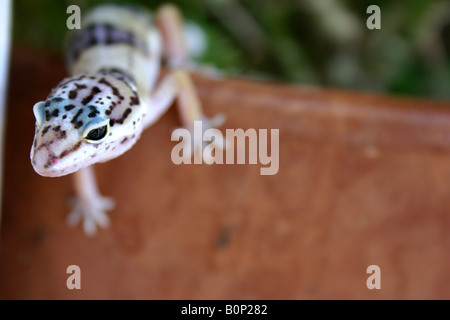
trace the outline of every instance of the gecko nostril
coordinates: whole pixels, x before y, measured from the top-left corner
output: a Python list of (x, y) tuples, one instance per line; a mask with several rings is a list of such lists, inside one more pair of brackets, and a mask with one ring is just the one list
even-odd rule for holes
[(57, 157), (53, 155), (54, 156), (52, 156), (47, 159), (47, 162), (44, 166), (44, 168), (48, 169), (49, 168), (56, 164), (58, 160)]

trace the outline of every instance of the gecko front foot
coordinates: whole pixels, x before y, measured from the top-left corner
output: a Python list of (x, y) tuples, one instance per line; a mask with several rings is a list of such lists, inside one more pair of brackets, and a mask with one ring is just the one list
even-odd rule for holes
[(110, 224), (109, 218), (105, 211), (113, 209), (114, 205), (114, 201), (110, 198), (104, 197), (100, 195), (92, 196), (87, 199), (77, 198), (73, 200), (73, 210), (68, 216), (67, 221), (70, 226), (75, 226), (82, 221), (84, 231), (87, 235), (92, 236), (96, 234), (97, 230), (97, 226), (104, 228), (107, 228)]

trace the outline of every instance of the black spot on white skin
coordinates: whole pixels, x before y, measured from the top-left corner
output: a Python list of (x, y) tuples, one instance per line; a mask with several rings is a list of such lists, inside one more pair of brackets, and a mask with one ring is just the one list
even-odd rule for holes
[(97, 94), (101, 92), (101, 91), (98, 87), (94, 86), (95, 87), (92, 87), (90, 94), (88, 96), (84, 97), (82, 101), (80, 102), (84, 105), (88, 104), (94, 97)]
[(75, 109), (75, 105), (71, 104), (68, 105), (63, 108), (67, 111), (69, 111), (73, 109), (74, 107)]
[(95, 23), (85, 27), (81, 30), (73, 33), (69, 41), (67, 58), (69, 65), (70, 64), (77, 60), (83, 51), (93, 46), (98, 45), (107, 46), (117, 44), (122, 44), (130, 46), (139, 50), (146, 55), (148, 54), (148, 49), (146, 44), (136, 39), (135, 35), (127, 30), (123, 30), (116, 26), (106, 23)]
[(137, 105), (139, 105), (140, 101), (139, 102), (139, 97), (137, 95), (136, 93), (136, 95), (130, 98), (130, 106)]
[(63, 98), (59, 97), (56, 97), (52, 98), (46, 101), (45, 105), (43, 106), (47, 107), (51, 105), (51, 103), (56, 102), (56, 103), (59, 102), (63, 101)]
[(75, 99), (77, 96), (77, 92), (74, 90), (73, 90), (69, 92), (68, 97), (70, 99)]
[(71, 121), (72, 125), (73, 124), (77, 123), (77, 118), (82, 114), (83, 110), (81, 108), (75, 115)]
[(57, 87), (67, 88), (67, 85), (70, 83), (82, 80), (87, 77), (85, 75), (81, 75), (77, 78), (73, 78), (66, 80), (64, 81), (66, 82), (61, 82)]
[(61, 159), (71, 153), (76, 151), (81, 147), (82, 143), (82, 141), (79, 142), (70, 149), (67, 149), (62, 152), (59, 157), (59, 159)]
[(91, 111), (88, 116), (88, 117), (92, 118), (97, 116), (100, 113), (96, 107), (91, 105), (92, 106), (89, 106), (90, 111)]
[(79, 121), (75, 123), (74, 128), (77, 129), (81, 127), (82, 125), (83, 127), (83, 121)]
[(50, 125), (49, 125), (45, 127), (42, 132), (42, 137), (48, 132), (51, 127)]
[(127, 108), (124, 112), (122, 116), (122, 118), (114, 120), (118, 123), (121, 124), (123, 124), (123, 123), (130, 114), (131, 114), (132, 110), (131, 108)]
[(124, 70), (117, 68), (102, 68), (99, 72), (103, 74), (107, 74), (110, 75), (123, 82), (129, 87), (133, 90), (133, 86), (132, 83), (134, 82), (134, 78), (128, 73)]
[(68, 155), (69, 153), (69, 151), (68, 150), (64, 150), (60, 155), (59, 158), (61, 159)]
[(120, 91), (108, 81), (104, 78), (103, 78), (98, 81), (100, 82), (98, 83), (103, 84), (109, 87), (110, 87), (114, 95), (120, 98), (122, 97), (123, 98), (120, 94)]
[(51, 144), (48, 142), (44, 142), (46, 143), (43, 143), (36, 148), (36, 150), (40, 150), (41, 149), (46, 148)]
[(78, 91), (83, 89), (87, 88), (86, 85), (80, 84), (82, 85), (75, 83), (76, 89), (71, 90), (68, 95), (69, 99), (75, 99), (77, 97), (78, 93)]

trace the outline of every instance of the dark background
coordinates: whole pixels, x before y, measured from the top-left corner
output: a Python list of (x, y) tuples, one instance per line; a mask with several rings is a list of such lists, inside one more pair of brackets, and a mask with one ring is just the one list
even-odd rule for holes
[[(208, 41), (207, 51), (199, 59), (204, 62), (212, 64), (232, 75), (257, 77), (275, 81), (368, 91), (443, 99), (450, 98), (450, 3), (446, 1), (413, 0), (389, 1), (356, 0), (352, 1), (318, 0), (235, 0), (223, 1), (201, 0), (182, 0), (170, 2), (177, 4), (187, 19), (193, 21), (203, 29)], [(14, 42), (33, 47), (60, 50), (66, 31), (67, 5), (78, 4), (82, 12), (97, 4), (112, 1), (92, 0), (67, 1), (39, 0), (14, 0)], [(381, 30), (369, 30), (366, 26), (367, 6), (377, 4), (381, 10)], [(127, 2), (143, 5), (153, 10), (166, 1), (143, 1), (133, 0)]]

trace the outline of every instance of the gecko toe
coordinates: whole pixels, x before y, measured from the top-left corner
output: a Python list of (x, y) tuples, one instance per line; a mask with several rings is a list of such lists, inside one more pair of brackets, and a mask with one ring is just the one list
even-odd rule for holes
[(73, 202), (73, 210), (68, 216), (67, 221), (70, 226), (77, 226), (81, 221), (85, 232), (88, 236), (94, 236), (97, 231), (97, 227), (108, 228), (110, 224), (110, 220), (106, 212), (107, 211), (113, 209), (114, 205), (114, 201), (110, 198), (100, 196), (99, 194), (89, 199), (76, 199)]

